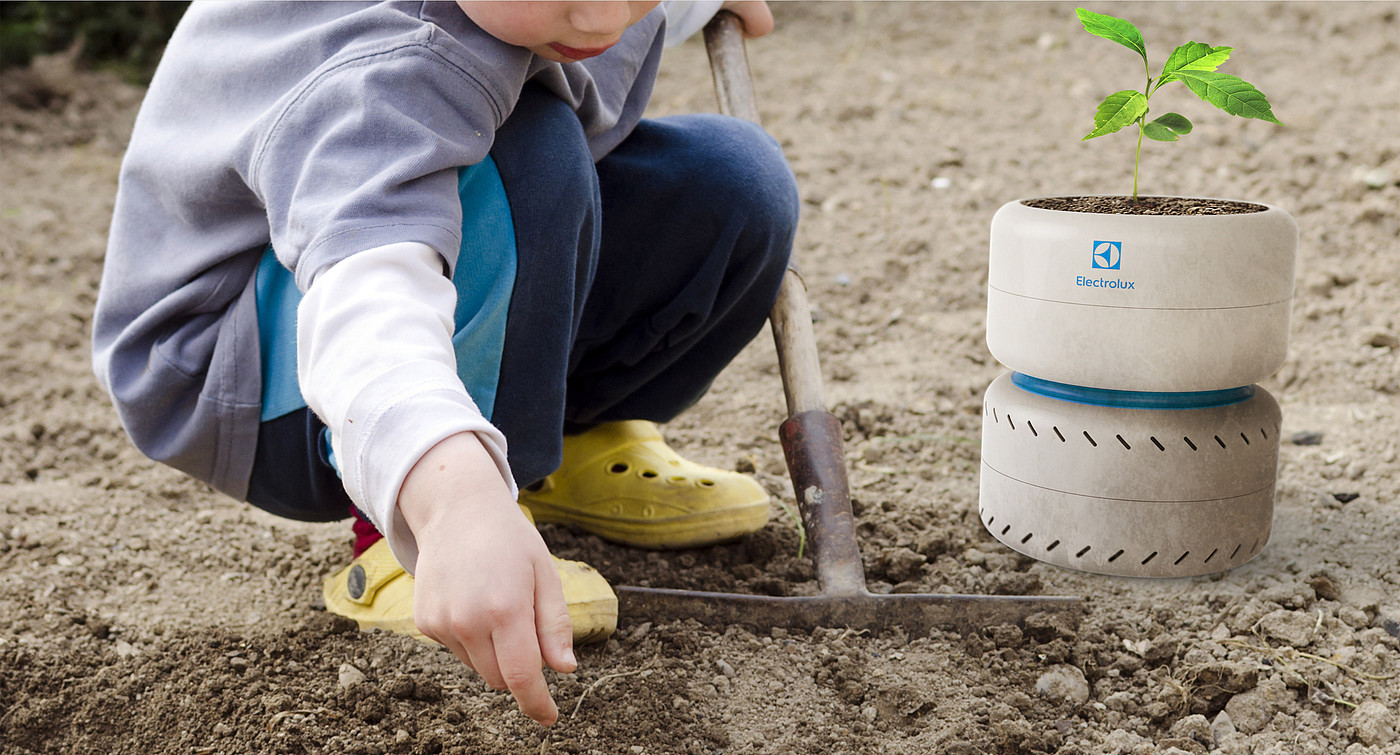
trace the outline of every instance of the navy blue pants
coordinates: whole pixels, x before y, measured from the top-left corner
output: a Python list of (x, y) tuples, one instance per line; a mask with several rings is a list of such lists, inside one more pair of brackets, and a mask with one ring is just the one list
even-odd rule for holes
[[(491, 418), (507, 437), (509, 462), (517, 484), (525, 487), (558, 468), (564, 436), (603, 422), (636, 419), (666, 422), (696, 402), (724, 368), (763, 327), (788, 263), (800, 205), (794, 178), (775, 141), (754, 124), (718, 115), (689, 115), (642, 121), (623, 143), (595, 165), (575, 113), (545, 90), (527, 87), (508, 121), (498, 130), (491, 154), (507, 194), (516, 238), (517, 274), (508, 313), (497, 392)], [(328, 521), (348, 517), (351, 503), (323, 450), (321, 420), (305, 408), (262, 423), (248, 495), (250, 503), (277, 515), (307, 521)]]

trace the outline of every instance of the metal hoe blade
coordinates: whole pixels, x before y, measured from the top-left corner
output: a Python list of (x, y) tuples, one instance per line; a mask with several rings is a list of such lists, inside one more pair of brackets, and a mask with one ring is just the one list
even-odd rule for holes
[[(1076, 597), (933, 594), (874, 594), (868, 591), (854, 525), (839, 420), (826, 409), (815, 339), (805, 287), (797, 272), (789, 269), (770, 315), (790, 417), (780, 426), (780, 435), (821, 592), (816, 596), (778, 597), (626, 586), (617, 587), (620, 616), (629, 621), (694, 619), (705, 625), (743, 625), (759, 629), (841, 627), (877, 630), (900, 628), (910, 636), (921, 636), (938, 628), (970, 633), (991, 624), (1020, 623), (1029, 615), (1042, 612), (1066, 612), (1077, 616), (1083, 607)], [(721, 11), (704, 31), (722, 113), (759, 123), (758, 114), (738, 17)]]

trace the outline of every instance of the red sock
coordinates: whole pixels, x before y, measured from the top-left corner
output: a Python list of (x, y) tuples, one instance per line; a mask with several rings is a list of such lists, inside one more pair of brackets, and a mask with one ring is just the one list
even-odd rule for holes
[(355, 537), (353, 548), (353, 557), (358, 558), (361, 554), (375, 543), (382, 539), (383, 535), (374, 526), (357, 508), (352, 506), (351, 509), (354, 519), (352, 526)]

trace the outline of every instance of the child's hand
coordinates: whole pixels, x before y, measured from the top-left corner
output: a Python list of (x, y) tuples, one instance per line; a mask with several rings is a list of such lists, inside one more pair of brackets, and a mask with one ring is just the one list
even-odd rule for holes
[(721, 9), (730, 11), (739, 17), (743, 28), (743, 36), (750, 39), (761, 37), (771, 32), (774, 27), (774, 20), (770, 9), (764, 0), (727, 0), (722, 4)]
[(414, 620), (420, 632), (446, 646), (494, 689), (510, 689), (523, 712), (541, 724), (552, 725), (559, 711), (550, 696), (541, 668), (546, 664), (557, 671), (572, 672), (577, 665), (572, 648), (572, 629), (559, 578), (541, 537), (517, 506), (491, 457), (472, 433), (462, 433), (443, 440), (422, 457), (406, 477), (399, 496), (398, 507), (419, 545), (414, 596)]

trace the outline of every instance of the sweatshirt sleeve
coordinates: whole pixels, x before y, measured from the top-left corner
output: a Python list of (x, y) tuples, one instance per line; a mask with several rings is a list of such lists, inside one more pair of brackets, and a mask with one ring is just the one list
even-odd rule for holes
[(665, 47), (673, 47), (683, 42), (706, 25), (722, 6), (722, 0), (665, 0), (662, 5), (666, 16)]
[(421, 242), (439, 251), (453, 269), (460, 244), (461, 209), (456, 190), (458, 167), (477, 164), (488, 155), (494, 134), (503, 119), (505, 97), (483, 76), (472, 75), (426, 39), (339, 57), (308, 78), (248, 136), (253, 141), (247, 179), (265, 208), (272, 245), (284, 266), (293, 271), (298, 288), (306, 292), (320, 272), (358, 252), (398, 242)]
[(456, 289), (443, 272), (443, 258), (428, 245), (402, 242), (360, 252), (334, 265), (316, 278), (299, 307), (297, 327), (298, 378), (305, 399), (330, 430), (333, 451), (349, 496), (382, 532), (399, 563), (413, 574), (418, 553), (416, 540), (398, 510), (397, 498), (405, 477), (419, 459), (438, 442), (459, 432), (475, 432), (495, 461), (513, 496), (517, 491), (507, 463), (505, 436), (484, 418), (458, 378), (451, 341)]

